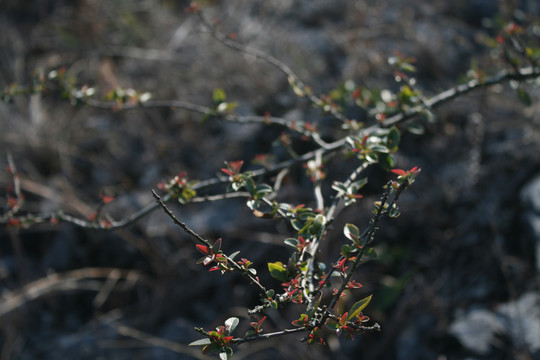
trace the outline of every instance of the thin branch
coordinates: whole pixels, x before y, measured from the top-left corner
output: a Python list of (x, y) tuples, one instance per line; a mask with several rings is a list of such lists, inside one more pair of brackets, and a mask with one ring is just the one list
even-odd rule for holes
[(460, 96), (468, 93), (476, 89), (489, 87), (507, 82), (513, 80), (521, 82), (533, 79), (540, 77), (540, 68), (534, 67), (527, 67), (515, 70), (505, 70), (494, 76), (484, 80), (472, 80), (465, 83), (444, 91), (426, 100), (424, 106), (415, 107), (406, 113), (399, 113), (389, 118), (382, 122), (382, 127), (390, 127), (413, 117), (419, 114), (424, 110), (438, 107)]
[[(357, 178), (360, 174), (366, 170), (371, 164), (367, 162), (364, 162), (351, 173), (343, 184), (345, 187), (349, 187)], [(336, 196), (330, 206), (326, 214), (329, 223), (333, 222), (334, 216), (335, 218), (335, 213), (339, 204), (342, 200), (342, 197)]]
[(244, 192), (238, 191), (240, 192), (235, 192), (227, 193), (212, 195), (206, 195), (192, 198), (192, 199), (188, 202), (193, 203), (214, 202), (215, 201), (234, 198), (241, 197), (248, 197), (252, 196), (247, 192)]
[(163, 108), (174, 109), (181, 109), (197, 113), (203, 115), (209, 115), (232, 123), (249, 124), (249, 123), (266, 125), (273, 124), (282, 126), (313, 140), (318, 145), (323, 148), (327, 146), (327, 143), (323, 141), (317, 132), (307, 128), (306, 124), (303, 120), (290, 121), (280, 117), (270, 116), (244, 115), (245, 116), (228, 113), (221, 113), (212, 108), (184, 101), (176, 100), (151, 100), (143, 102), (120, 104), (113, 101), (99, 101), (88, 97), (85, 101), (89, 106), (100, 109), (119, 111), (126, 110), (149, 109), (159, 109)]
[[(172, 219), (174, 223), (182, 228), (182, 229), (196, 240), (196, 242), (203, 244), (209, 248), (212, 248), (212, 244), (206, 239), (202, 237), (191, 229), (184, 223), (178, 219), (176, 217), (168, 208), (157, 193), (152, 189), (152, 193), (157, 202), (162, 208), (167, 215)], [(249, 270), (245, 269), (227, 255), (223, 254), (222, 255), (234, 268), (237, 271), (247, 278), (252, 283), (257, 286), (263, 295), (266, 296), (267, 291), (265, 287), (261, 284), (256, 276), (252, 274)]]
[(305, 327), (299, 327), (297, 328), (289, 329), (285, 329), (280, 331), (271, 333), (249, 336), (242, 338), (236, 338), (231, 340), (231, 343), (235, 344), (239, 344), (252, 341), (263, 340), (275, 337), (287, 335), (295, 333), (304, 332), (310, 330)]
[[(16, 166), (11, 153), (8, 153), (7, 156), (8, 168), (7, 170), (10, 174), (12, 178), (12, 191), (15, 197), (11, 198), (8, 198), (8, 205), (9, 209), (6, 214), (3, 215), (4, 218), (9, 218), (14, 216), (20, 209), (23, 204), (24, 198), (21, 193), (21, 189), (20, 178), (18, 174)], [(14, 201), (11, 204), (10, 201)]]
[(209, 247), (212, 247), (212, 244), (206, 239), (202, 237), (191, 229), (184, 223), (178, 219), (176, 217), (172, 212), (165, 204), (159, 195), (152, 189), (152, 194), (158, 204), (164, 211), (173, 221), (177, 225), (181, 227), (184, 231), (194, 238), (197, 242)]
[[(522, 82), (540, 77), (540, 68), (534, 67), (525, 67), (516, 72), (509, 70), (502, 71), (497, 75), (482, 81), (472, 81), (444, 91), (426, 100), (424, 106), (418, 106), (405, 113), (396, 114), (382, 122), (362, 130), (362, 133), (369, 133), (381, 127), (389, 127), (405, 121), (414, 117), (427, 109), (434, 109), (458, 97), (476, 89), (504, 83), (513, 80)], [(142, 208), (126, 218), (116, 221), (112, 221), (106, 226), (90, 221), (63, 214), (41, 215), (28, 215), (17, 218), (24, 222), (35, 224), (48, 223), (52, 220), (61, 220), (83, 228), (101, 230), (111, 230), (124, 227), (138, 220), (157, 208), (159, 204), (153, 203)], [(259, 176), (274, 173), (298, 164), (314, 159), (319, 151), (323, 156), (346, 147), (347, 137), (342, 138), (327, 144), (323, 147), (306, 153), (295, 158), (278, 163), (268, 167), (252, 171), (253, 176)], [(161, 107), (171, 105), (181, 107), (201, 113), (206, 113), (207, 108), (180, 101), (152, 101), (143, 106), (139, 105), (124, 105), (128, 108)], [(202, 181), (193, 186), (195, 190), (229, 182), (226, 177), (217, 177)], [(105, 105), (101, 102), (93, 102), (89, 105), (110, 109), (112, 104)], [(9, 218), (3, 215), (0, 219), (0, 223), (8, 223)], [(162, 201), (167, 202), (171, 197), (165, 196)]]
[(113, 328), (121, 335), (135, 339), (148, 344), (152, 346), (160, 347), (177, 353), (184, 354), (188, 355), (195, 358), (203, 360), (209, 358), (201, 354), (200, 350), (191, 348), (185, 345), (179, 344), (170, 340), (156, 337), (131, 327), (125, 325), (119, 324), (113, 322), (106, 324)]
[(147, 281), (144, 275), (136, 271), (111, 268), (84, 268), (63, 273), (54, 273), (30, 283), (19, 289), (11, 291), (2, 295), (0, 302), (0, 318), (23, 306), (29, 302), (45, 296), (60, 292), (87, 290), (92, 291), (100, 291), (103, 287), (103, 281), (92, 281), (88, 279), (103, 278), (108, 278), (114, 271), (116, 277), (137, 282), (142, 280)]
[[(324, 198), (322, 192), (321, 185), (322, 187), (322, 179), (316, 179), (314, 186), (314, 194), (316, 201), (316, 206), (318, 210), (323, 211), (324, 207)], [(322, 154), (320, 151), (316, 152), (314, 162), (315, 160), (315, 171), (319, 170), (317, 169), (322, 169), (323, 163)]]
[(86, 104), (92, 107), (105, 110), (112, 110), (119, 111), (123, 110), (146, 109), (161, 109), (165, 108), (174, 109), (182, 109), (202, 114), (211, 114), (214, 110), (214, 109), (184, 101), (178, 100), (151, 100), (144, 102), (131, 103), (119, 104), (114, 101), (99, 101), (88, 97), (85, 101)]
[[(373, 217), (370, 221), (370, 225), (366, 231), (361, 235), (361, 239), (365, 239), (361, 248), (347, 275), (338, 290), (334, 295), (330, 303), (318, 322), (319, 326), (324, 324), (329, 315), (329, 309), (333, 309), (351, 279), (363, 256), (367, 248), (367, 244), (369, 244), (373, 238), (375, 233), (378, 228), (377, 226), (383, 215), (388, 212), (386, 205), (392, 190), (391, 183), (388, 183), (386, 189), (381, 198), (379, 204)], [(393, 204), (407, 185), (404, 181), (398, 188), (394, 194)], [(325, 284), (330, 277), (328, 275)], [(322, 283), (321, 288), (325, 285)]]
[(291, 86), (298, 89), (302, 93), (298, 96), (306, 95), (311, 102), (317, 106), (322, 107), (342, 122), (346, 122), (347, 118), (336, 109), (330, 106), (324, 106), (324, 102), (318, 97), (312, 94), (310, 89), (301, 80), (295, 72), (284, 63), (276, 58), (262, 51), (240, 43), (233, 40), (219, 32), (211, 23), (207, 21), (200, 9), (197, 13), (201, 21), (210, 32), (211, 35), (222, 44), (234, 50), (251, 55), (270, 64), (286, 75)]

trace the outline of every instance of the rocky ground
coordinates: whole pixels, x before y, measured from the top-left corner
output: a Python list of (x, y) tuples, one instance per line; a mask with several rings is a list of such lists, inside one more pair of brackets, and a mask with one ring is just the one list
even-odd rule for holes
[[(525, 107), (510, 86), (479, 90), (439, 108), (423, 135), (405, 135), (396, 160), (400, 168), (422, 167), (421, 175), (401, 200), (401, 217), (382, 225), (376, 245), (380, 258), (361, 267), (358, 276), (366, 294), (375, 294), (367, 313), (382, 326), (382, 332), (359, 336), (353, 341), (331, 338), (327, 347), (305, 345), (297, 335), (237, 347), (237, 359), (535, 359), (540, 357), (540, 112), (538, 87), (527, 84), (533, 103)], [(46, 224), (20, 230), (0, 229), (0, 359), (201, 359), (200, 351), (184, 346), (198, 337), (192, 327), (214, 328), (229, 316), (242, 316), (258, 299), (240, 278), (209, 274), (194, 262), (198, 256), (187, 236), (158, 210), (125, 228), (111, 232), (86, 230), (70, 224)], [(94, 86), (100, 95), (118, 86), (151, 92), (153, 99), (177, 99), (210, 106), (214, 89), (222, 87), (241, 115), (270, 113), (289, 119), (308, 119), (324, 128), (329, 119), (293, 94), (283, 74), (262, 61), (224, 47), (205, 32), (194, 15), (183, 12), (189, 2), (160, 0), (112, 2), (104, 1), (31, 1), (3, 0), (0, 12), (0, 85), (29, 84), (34, 75), (66, 67), (79, 84)], [(98, 208), (101, 193), (117, 197), (106, 209), (117, 219), (153, 202), (150, 190), (183, 170), (196, 180), (216, 177), (225, 160), (250, 159), (254, 154), (273, 152), (276, 157), (285, 156), (272, 145), (282, 128), (201, 120), (197, 113), (166, 108), (113, 111), (71, 105), (52, 93), (16, 97), (13, 103), (0, 105), (0, 169), (7, 169), (10, 155), (20, 175), (25, 212), (46, 214), (59, 209), (84, 219)], [(506, 18), (513, 14), (540, 15), (537, 2), (457, 1), (346, 0), (210, 1), (199, 2), (208, 17), (218, 19), (220, 30), (277, 58), (294, 70), (317, 94), (327, 93), (349, 80), (371, 89), (397, 89), (387, 58), (397, 51), (416, 59), (418, 87), (430, 96), (457, 84), (473, 65), (488, 71), (498, 65), (482, 40), (493, 35), (488, 19)], [(171, 207), (180, 219), (208, 238), (222, 237), (228, 252), (238, 251), (258, 265), (262, 275), (266, 261), (286, 260), (288, 252), (283, 245), (287, 230), (280, 225), (253, 217), (242, 200), (231, 200)], [(374, 169), (364, 202), (339, 214), (335, 229), (348, 222), (366, 225), (372, 201), (377, 199), (387, 175)], [(285, 183), (282, 196), (297, 204), (311, 201), (310, 183), (299, 169)], [(269, 312), (265, 330), (286, 328), (296, 314), (293, 306), (282, 312)], [(6, 171), (0, 175), (3, 212), (12, 178)], [(345, 175), (350, 164), (344, 161), (332, 174)], [(342, 244), (328, 243), (321, 251), (331, 254)], [(103, 277), (98, 269), (124, 269)]]

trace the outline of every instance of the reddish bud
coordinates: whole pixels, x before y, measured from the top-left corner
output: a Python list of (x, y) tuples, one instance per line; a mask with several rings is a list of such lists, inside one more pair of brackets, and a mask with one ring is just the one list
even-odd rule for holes
[(191, 13), (195, 13), (199, 12), (199, 6), (197, 2), (192, 2), (185, 10), (186, 12)]
[(8, 226), (19, 227), (20, 225), (20, 219), (16, 218), (9, 218), (8, 221)]
[(18, 205), (18, 201), (17, 198), (11, 197), (9, 197), (8, 200), (8, 206), (11, 210), (12, 209)]
[(116, 198), (113, 196), (107, 196), (103, 194), (100, 195), (101, 199), (101, 200), (103, 204), (107, 204), (113, 201)]

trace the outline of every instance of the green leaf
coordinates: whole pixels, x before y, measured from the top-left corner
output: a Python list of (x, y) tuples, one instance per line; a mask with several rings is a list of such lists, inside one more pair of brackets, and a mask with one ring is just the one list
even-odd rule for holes
[(232, 333), (235, 329), (239, 323), (239, 319), (235, 317), (231, 317), (226, 320), (224, 324), (228, 329), (229, 333)]
[(400, 141), (400, 133), (398, 129), (395, 126), (390, 129), (388, 136), (388, 138), (387, 144), (390, 151), (390, 152), (394, 152), (398, 150), (398, 146)]
[(406, 62), (402, 62), (399, 66), (403, 71), (410, 72), (416, 72), (416, 68), (415, 66), (411, 64)]
[(284, 240), (284, 242), (285, 244), (290, 246), (296, 249), (296, 248), (298, 244), (298, 240), (294, 238), (288, 238)]
[(259, 207), (260, 203), (260, 200), (255, 200), (251, 199), (247, 201), (246, 204), (250, 210), (255, 210)]
[(370, 152), (365, 154), (365, 159), (370, 163), (376, 163), (378, 160), (378, 154), (375, 152)]
[(520, 87), (517, 91), (518, 96), (521, 102), (526, 106), (531, 106), (532, 102), (532, 101), (529, 95), (526, 91), (521, 88)]
[(211, 343), (203, 348), (203, 354), (206, 354), (210, 352), (219, 351), (222, 349), (220, 345), (216, 343)]
[(407, 131), (415, 135), (423, 135), (425, 132), (425, 130), (422, 124), (414, 122), (410, 122), (412, 123), (407, 124), (405, 128)]
[(402, 102), (406, 104), (409, 103), (410, 103), (411, 98), (415, 95), (413, 91), (409, 88), (411, 87), (404, 85), (406, 86), (402, 86), (400, 90), (399, 96)]
[(207, 345), (211, 344), (211, 340), (208, 338), (204, 338), (192, 342), (187, 345), (190, 346), (200, 346)]
[(436, 116), (431, 110), (427, 109), (426, 109), (420, 113), (424, 116), (424, 117), (428, 123), (434, 123), (436, 120)]
[(255, 195), (257, 199), (259, 199), (263, 197), (267, 194), (272, 192), (273, 190), (271, 186), (267, 184), (260, 184), (255, 187)]
[(335, 181), (332, 186), (332, 189), (336, 190), (339, 193), (338, 196), (342, 196), (345, 193), (347, 193), (347, 188), (344, 183), (343, 183), (336, 181)]
[(213, 91), (213, 101), (217, 104), (224, 102), (226, 100), (226, 96), (225, 92), (222, 88), (218, 88)]
[(372, 297), (372, 295), (369, 296), (355, 303), (351, 308), (349, 312), (348, 321), (349, 321), (356, 317), (369, 303)]
[(393, 203), (390, 209), (389, 210), (388, 216), (391, 218), (396, 218), (400, 216), (400, 211), (396, 203)]
[(317, 214), (312, 223), (309, 229), (309, 233), (318, 236), (322, 235), (322, 232), (326, 223), (326, 219), (324, 215), (320, 214)]
[(273, 189), (270, 185), (266, 184), (260, 184), (256, 186), (256, 191), (257, 193), (262, 192), (268, 193), (273, 191)]
[(327, 328), (333, 331), (335, 331), (339, 328), (339, 324), (335, 322), (330, 323), (328, 322), (325, 324)]
[(246, 178), (245, 185), (246, 189), (252, 197), (253, 196), (254, 196), (256, 191), (256, 187), (254, 181), (250, 178)]
[(386, 146), (378, 144), (374, 144), (376, 145), (371, 145), (369, 148), (373, 151), (375, 151), (381, 153), (388, 153), (390, 151)]
[(349, 192), (354, 193), (355, 193), (366, 185), (368, 181), (368, 179), (369, 178), (365, 177), (361, 179), (355, 182), (354, 182), (350, 185)]
[(282, 262), (276, 262), (272, 263), (268, 263), (268, 268), (271, 275), (271, 276), (280, 281), (285, 282), (289, 279), (289, 274)]
[(298, 230), (302, 229), (303, 224), (304, 223), (298, 220), (294, 219), (295, 220), (291, 220), (291, 224), (293, 228), (297, 231), (300, 231)]
[(212, 246), (212, 250), (214, 253), (218, 253), (220, 251), (222, 242), (221, 238), (220, 238), (216, 240)]
[(356, 244), (358, 242), (360, 234), (358, 227), (353, 224), (347, 223), (344, 227), (343, 231), (345, 236)]
[(340, 252), (343, 256), (348, 258), (348, 257), (352, 256), (352, 252), (353, 248), (349, 245), (345, 244), (341, 246), (341, 252)]

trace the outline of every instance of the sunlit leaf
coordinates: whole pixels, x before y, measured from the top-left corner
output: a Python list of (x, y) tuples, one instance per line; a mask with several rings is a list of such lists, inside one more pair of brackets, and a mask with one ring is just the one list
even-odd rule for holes
[(296, 248), (298, 244), (298, 240), (294, 238), (286, 238), (284, 242), (285, 244), (290, 246), (294, 248)]
[(222, 88), (218, 88), (213, 91), (213, 101), (217, 104), (224, 102), (226, 100), (226, 96), (225, 92)]
[(414, 122), (413, 122), (406, 125), (405, 129), (409, 132), (416, 135), (423, 135), (425, 132), (424, 126), (422, 124)]
[(382, 153), (388, 153), (389, 151), (388, 147), (387, 147), (383, 145), (375, 144), (377, 145), (371, 145), (370, 148), (373, 152), (374, 151)]
[(355, 303), (351, 308), (349, 312), (349, 315), (348, 319), (349, 321), (355, 318), (369, 303), (372, 297), (372, 295), (369, 296)]
[(205, 339), (200, 339), (192, 342), (187, 345), (189, 346), (200, 346), (207, 345), (211, 344), (211, 340), (208, 338), (203, 338)]
[(228, 318), (224, 323), (225, 325), (228, 329), (229, 333), (233, 332), (239, 323), (239, 319), (235, 317), (230, 317), (232, 318)]
[(273, 263), (268, 263), (268, 268), (271, 275), (271, 276), (280, 281), (284, 282), (288, 280), (289, 278), (289, 274), (282, 262), (275, 262)]
[(359, 230), (357, 226), (353, 224), (348, 223), (344, 226), (343, 230), (344, 234), (347, 238), (355, 243), (358, 241), (360, 234)]

